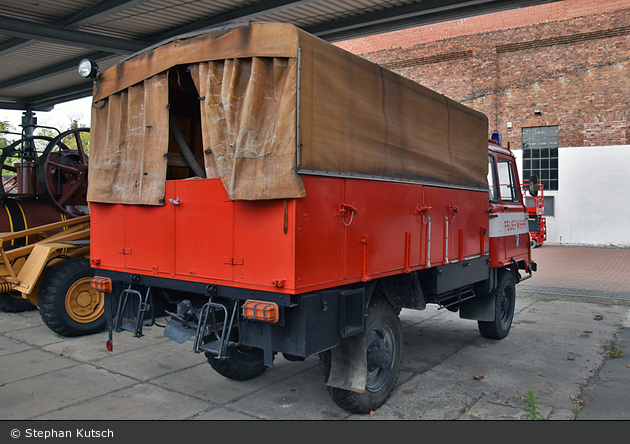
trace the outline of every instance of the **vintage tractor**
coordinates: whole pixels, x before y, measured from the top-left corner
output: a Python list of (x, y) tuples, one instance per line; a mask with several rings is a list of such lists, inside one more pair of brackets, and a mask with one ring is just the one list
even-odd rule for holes
[(89, 209), (86, 199), (89, 144), (84, 142), (84, 135), (89, 133), (89, 128), (78, 128), (63, 132), (54, 137), (34, 135), (31, 129), (20, 133), (4, 133), (20, 137), (2, 150), (0, 161), (2, 168), (2, 186), (0, 190), (0, 204), (6, 211), (0, 211), (0, 311), (17, 312), (38, 308), (45, 324), (56, 333), (66, 336), (76, 336), (101, 331), (105, 325), (103, 297), (100, 293), (89, 288), (89, 281), (93, 274), (89, 261)]

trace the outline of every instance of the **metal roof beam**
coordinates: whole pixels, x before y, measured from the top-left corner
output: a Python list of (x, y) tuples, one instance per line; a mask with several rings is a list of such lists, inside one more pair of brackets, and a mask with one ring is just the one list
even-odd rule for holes
[(116, 13), (143, 3), (149, 0), (103, 0), (95, 4), (74, 15), (61, 20), (56, 24), (66, 28), (78, 28), (98, 20), (112, 15)]
[(316, 35), (324, 35), (327, 33), (344, 31), (367, 25), (383, 24), (391, 21), (429, 14), (450, 9), (471, 5), (476, 5), (491, 2), (494, 0), (427, 0), (425, 1), (408, 4), (362, 14), (359, 14), (344, 18), (330, 21), (309, 27), (305, 30)]
[[(43, 69), (42, 69), (13, 78), (0, 83), (0, 91), (3, 90), (42, 80), (62, 73), (77, 70), (79, 62), (85, 57), (81, 57)], [(103, 60), (112, 57), (112, 54), (108, 52), (99, 52), (88, 55), (87, 58), (96, 61)]]
[(19, 19), (4, 16), (0, 16), (0, 27), (2, 34), (17, 37), (49, 42), (52, 43), (101, 51), (105, 51), (122, 54), (129, 54), (140, 50), (146, 47), (147, 43), (99, 35), (92, 33), (77, 31), (51, 25), (44, 25)]
[(198, 21), (185, 26), (172, 29), (162, 33), (151, 36), (151, 39), (157, 42), (180, 34), (184, 34), (203, 29), (209, 28), (220, 25), (225, 25), (246, 19), (251, 19), (266, 14), (275, 12), (313, 2), (318, 0), (266, 0), (260, 2), (239, 8), (232, 9), (221, 13)]
[[(104, 0), (96, 4), (77, 13), (54, 21), (49, 25), (58, 26), (70, 29), (76, 29), (99, 19), (141, 3), (148, 0)], [(28, 38), (15, 38), (0, 44), (0, 56), (14, 52), (27, 47), (35, 43), (35, 41)]]
[(304, 28), (304, 30), (328, 41), (338, 41), (417, 26), (480, 15), (512, 9), (548, 3), (552, 3), (561, 0), (436, 0), (428, 0), (417, 3), (413, 3), (335, 20)]
[[(21, 108), (25, 110), (24, 106), (28, 106), (34, 110), (38, 108), (43, 109), (49, 107), (53, 107), (57, 104), (85, 97), (92, 95), (93, 89), (93, 83), (90, 82), (86, 84), (82, 84), (64, 88), (46, 93), (30, 97), (26, 100), (19, 100), (15, 103), (28, 103)], [(2, 107), (2, 103), (0, 101), (0, 107)]]

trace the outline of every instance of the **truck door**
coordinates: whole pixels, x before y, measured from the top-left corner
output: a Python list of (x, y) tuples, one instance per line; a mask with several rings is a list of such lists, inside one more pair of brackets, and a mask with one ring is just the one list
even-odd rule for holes
[(521, 193), (513, 157), (500, 153), (491, 153), (489, 155), (489, 181), (490, 205), (489, 212), (490, 252), (493, 266), (501, 266), (508, 265), (514, 259), (518, 261), (523, 255), (527, 256), (529, 243), (528, 220)]

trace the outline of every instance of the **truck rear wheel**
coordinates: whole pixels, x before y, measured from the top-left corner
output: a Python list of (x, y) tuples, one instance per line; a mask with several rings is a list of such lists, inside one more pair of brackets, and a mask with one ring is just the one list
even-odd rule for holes
[(401, 357), (401, 331), (400, 322), (394, 307), (379, 298), (374, 298), (370, 304), (366, 325), (366, 330), (363, 336), (367, 363), (367, 377), (365, 391), (361, 393), (332, 387), (331, 394), (333, 401), (340, 407), (352, 413), (366, 414), (379, 408), (385, 403), (391, 394), (398, 375)]
[(513, 320), (515, 304), (515, 279), (513, 273), (509, 270), (502, 270), (497, 287), (494, 292), (495, 302), (495, 317), (494, 321), (478, 321), (478, 327), (480, 332), (483, 337), (491, 339), (503, 339), (508, 335)]
[(0, 311), (9, 313), (13, 313), (22, 312), (35, 309), (37, 307), (27, 299), (22, 298), (21, 296), (15, 295), (11, 293), (0, 293)]
[(262, 374), (265, 370), (263, 350), (242, 345), (237, 347), (233, 346), (228, 347), (227, 352), (227, 359), (218, 359), (213, 353), (204, 352), (208, 362), (216, 372), (229, 379), (243, 381), (252, 379)]
[(79, 258), (66, 261), (52, 268), (42, 285), (39, 296), (40, 314), (45, 324), (53, 331), (63, 336), (72, 337), (96, 333), (102, 331), (107, 323), (104, 314), (104, 298), (103, 294), (91, 288), (89, 282), (94, 273), (87, 258)]

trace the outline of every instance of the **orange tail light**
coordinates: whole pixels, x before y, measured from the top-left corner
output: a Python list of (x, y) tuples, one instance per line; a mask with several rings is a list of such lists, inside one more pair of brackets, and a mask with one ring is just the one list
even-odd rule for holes
[(279, 318), (279, 308), (276, 303), (263, 301), (251, 300), (247, 300), (242, 307), (242, 314), (245, 318), (257, 321), (261, 321), (265, 322), (274, 323), (278, 322)]
[(113, 288), (111, 278), (97, 276), (90, 279), (90, 287), (100, 292), (107, 293), (111, 293)]

